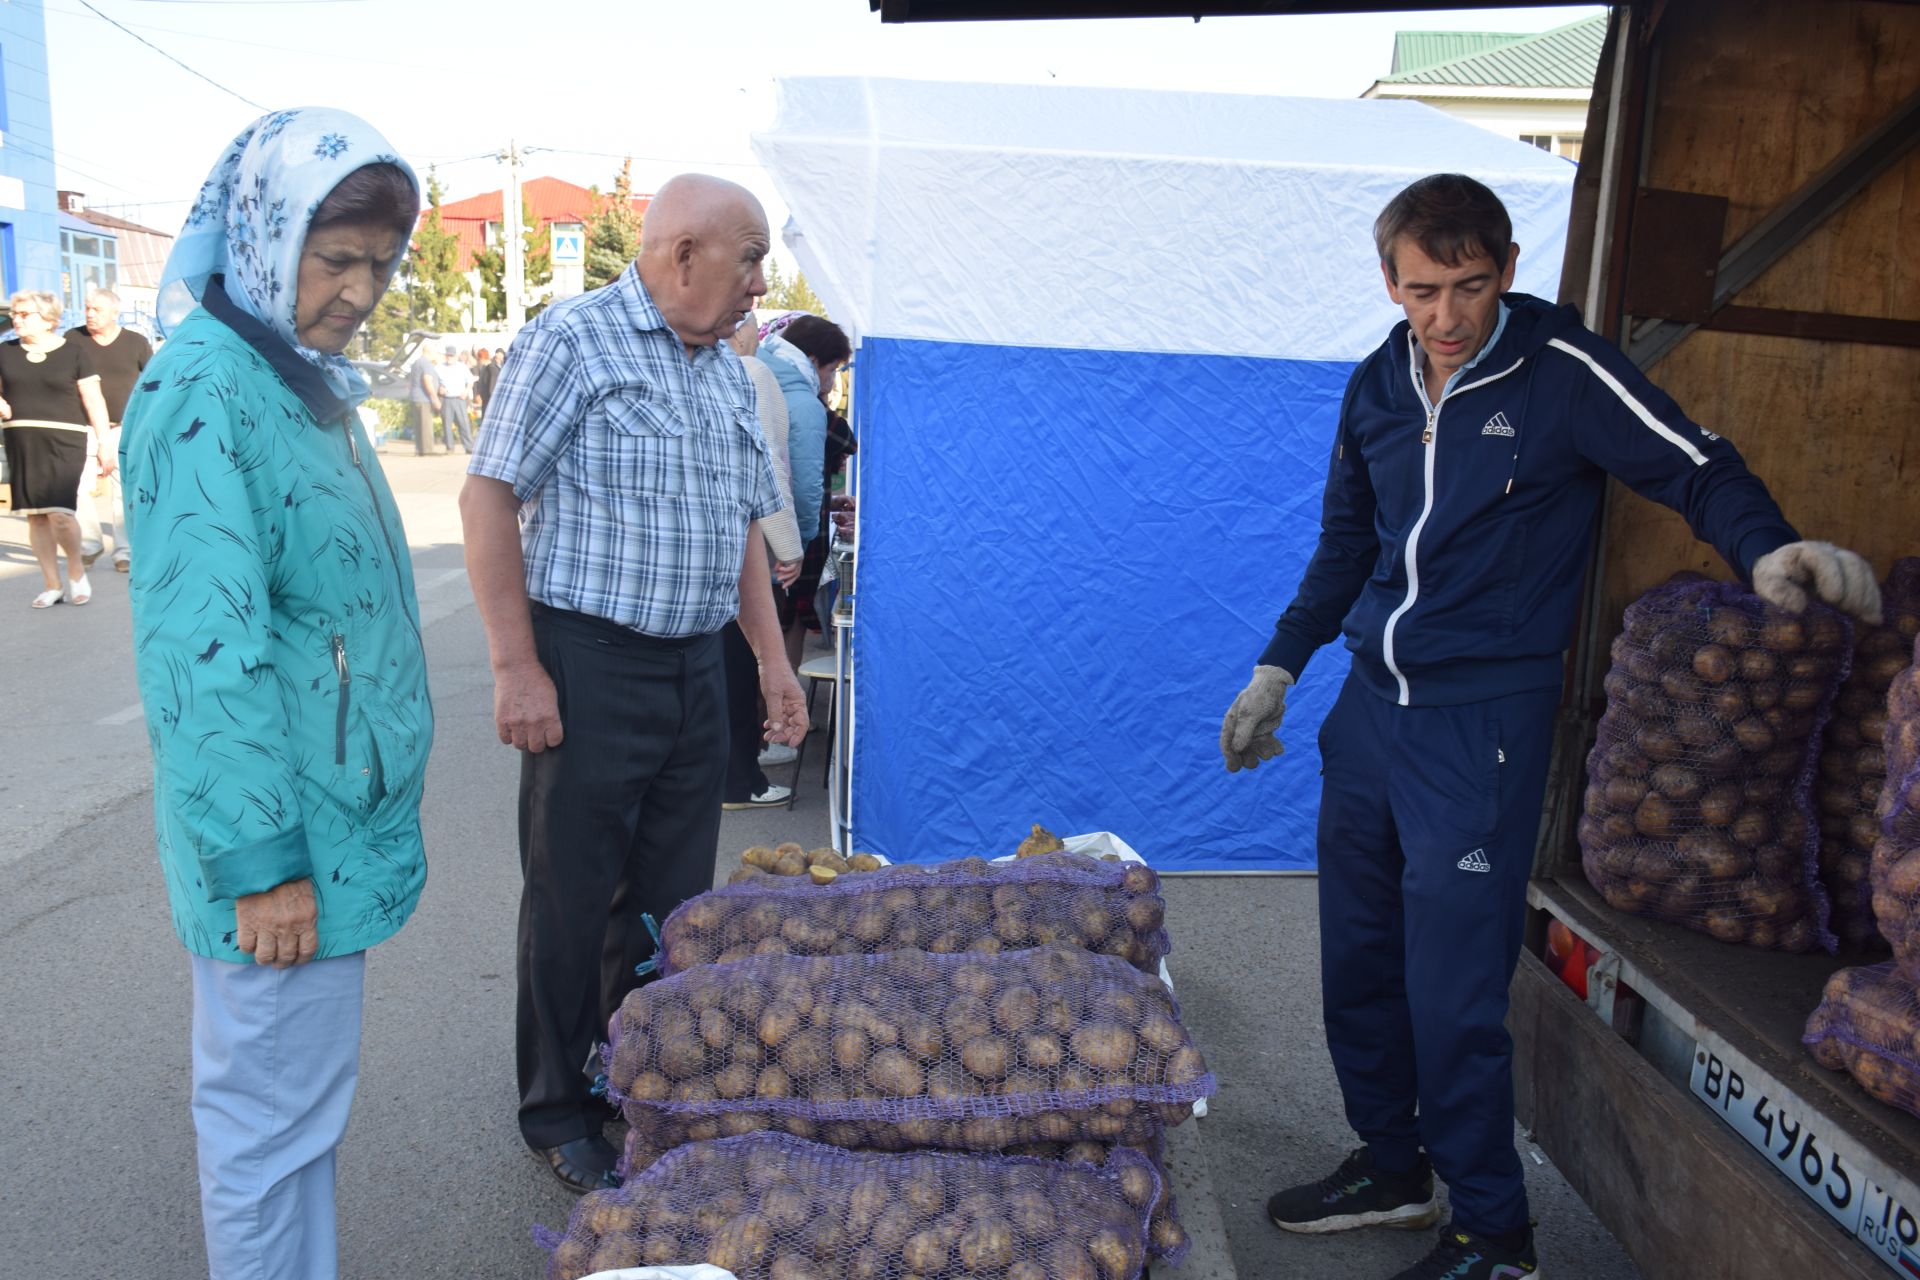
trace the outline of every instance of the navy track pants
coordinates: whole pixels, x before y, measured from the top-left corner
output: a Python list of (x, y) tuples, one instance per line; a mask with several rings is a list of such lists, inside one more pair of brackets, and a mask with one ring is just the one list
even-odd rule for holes
[(1350, 1123), (1383, 1169), (1409, 1169), (1423, 1146), (1451, 1193), (1455, 1223), (1480, 1234), (1508, 1232), (1527, 1224), (1527, 1200), (1513, 1133), (1512, 1043), (1504, 1024), (1524, 923), (1524, 902), (1540, 820), (1559, 691), (1549, 688), (1458, 706), (1398, 707), (1349, 678), (1320, 732), (1324, 784), (1317, 834), (1323, 1003), (1327, 1038)]

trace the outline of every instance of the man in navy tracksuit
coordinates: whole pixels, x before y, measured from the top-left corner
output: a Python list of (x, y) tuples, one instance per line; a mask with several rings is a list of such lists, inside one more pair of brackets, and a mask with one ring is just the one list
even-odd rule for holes
[(1807, 591), (1877, 620), (1878, 594), (1870, 567), (1854, 553), (1801, 539), (1730, 443), (1696, 424), (1571, 309), (1510, 292), (1517, 252), (1506, 212), (1491, 190), (1463, 175), (1437, 175), (1415, 182), (1384, 210), (1374, 230), (1389, 294), (1409, 317), (1355, 372), (1346, 392), (1325, 490), (1322, 535), (1297, 593), (1223, 725), (1221, 746), (1230, 772), (1278, 755), (1285, 693), (1317, 648), (1344, 634), (1353, 669), (1319, 735), (1324, 777), (1318, 840), (1324, 1022), (1349, 1121), (1365, 1144), (1327, 1178), (1279, 1192), (1267, 1206), (1277, 1226), (1316, 1234), (1367, 1225), (1426, 1227), (1439, 1219), (1434, 1173), (1450, 1185), (1453, 1215), (1430, 1256), (1395, 1279), (1506, 1280), (1539, 1276), (1514, 1130), (1510, 1040), (1503, 1026), (1518, 951), (1562, 677), (1606, 474), (1682, 514), (1765, 598), (1802, 609)]

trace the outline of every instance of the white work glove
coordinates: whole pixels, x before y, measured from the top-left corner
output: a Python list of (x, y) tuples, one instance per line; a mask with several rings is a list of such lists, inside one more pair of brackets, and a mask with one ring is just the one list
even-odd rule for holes
[(1869, 624), (1878, 625), (1882, 620), (1881, 595), (1869, 563), (1857, 553), (1820, 541), (1800, 541), (1783, 546), (1759, 558), (1753, 566), (1753, 588), (1756, 594), (1771, 604), (1799, 613), (1807, 607), (1809, 587), (1821, 600)]
[(1228, 773), (1255, 768), (1260, 762), (1281, 754), (1284, 749), (1276, 735), (1284, 717), (1286, 689), (1294, 682), (1294, 676), (1283, 668), (1269, 665), (1255, 666), (1251, 682), (1237, 696), (1223, 720), (1220, 748)]

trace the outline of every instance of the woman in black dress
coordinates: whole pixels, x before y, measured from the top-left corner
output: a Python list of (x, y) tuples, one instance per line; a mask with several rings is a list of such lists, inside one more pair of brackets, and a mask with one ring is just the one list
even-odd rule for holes
[[(42, 610), (62, 601), (83, 605), (91, 599), (75, 508), (89, 447), (96, 448), (102, 475), (110, 474), (118, 462), (106, 446), (108, 423), (104, 399), (85, 344), (63, 339), (57, 328), (62, 308), (59, 299), (49, 292), (25, 291), (12, 295), (9, 305), (18, 342), (0, 343), (0, 419), (5, 419), (4, 446), (11, 479), (11, 510), (27, 517), (32, 548), (46, 587), (31, 604)], [(56, 550), (66, 555), (68, 584), (62, 591)]]

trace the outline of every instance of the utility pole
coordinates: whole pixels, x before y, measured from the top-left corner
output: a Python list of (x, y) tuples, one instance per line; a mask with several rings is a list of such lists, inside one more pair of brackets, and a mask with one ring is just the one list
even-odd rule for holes
[(502, 234), (503, 238), (503, 278), (505, 322), (509, 338), (525, 324), (523, 220), (520, 174), (520, 154), (514, 141), (510, 139), (508, 147), (500, 157), (508, 166), (503, 198)]

